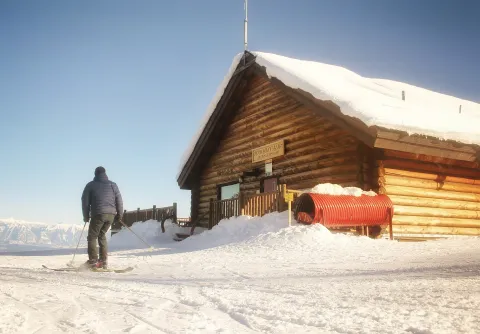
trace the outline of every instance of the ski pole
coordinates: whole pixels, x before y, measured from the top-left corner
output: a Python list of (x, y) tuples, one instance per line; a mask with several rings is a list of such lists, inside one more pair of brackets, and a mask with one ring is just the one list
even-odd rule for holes
[(85, 222), (79, 239), (73, 256), (71, 263), (73, 265), (76, 253), (78, 249), (79, 245), (80, 242), (84, 232), (87, 222)]
[(124, 226), (131, 232), (139, 239), (151, 249), (153, 249), (153, 247), (149, 245), (146, 241), (139, 236), (129, 227), (121, 220), (118, 221)]

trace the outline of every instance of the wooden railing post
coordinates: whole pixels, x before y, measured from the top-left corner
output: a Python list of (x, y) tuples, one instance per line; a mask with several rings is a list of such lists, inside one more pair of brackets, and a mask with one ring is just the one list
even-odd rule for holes
[(277, 200), (278, 206), (278, 211), (281, 212), (283, 211), (283, 204), (282, 202), (284, 201), (283, 196), (283, 184), (279, 184), (281, 185), (278, 185), (278, 202)]
[(172, 221), (175, 223), (177, 223), (177, 204), (175, 201), (173, 204), (173, 214)]
[(136, 218), (135, 221), (138, 222), (140, 210), (140, 208), (137, 208), (136, 214)]
[(222, 215), (224, 211), (224, 206), (221, 204), (224, 204), (220, 201), (217, 201), (216, 204), (216, 219), (214, 221), (214, 226), (218, 224), (221, 219), (223, 218)]
[(156, 205), (153, 205), (152, 214), (152, 220), (156, 220), (157, 218)]
[(213, 202), (213, 198), (210, 198), (209, 209), (210, 215), (209, 213), (209, 218), (208, 229), (211, 229), (213, 225), (213, 219), (214, 211), (213, 213), (214, 207)]
[(243, 214), (244, 208), (243, 210), (244, 202), (244, 195), (241, 191), (239, 194), (238, 203), (238, 208), (237, 215), (243, 215)]

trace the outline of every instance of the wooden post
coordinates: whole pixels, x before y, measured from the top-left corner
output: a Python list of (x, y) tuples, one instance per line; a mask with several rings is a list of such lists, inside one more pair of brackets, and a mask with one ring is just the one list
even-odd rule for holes
[(210, 202), (209, 206), (210, 206), (209, 212), (210, 210), (209, 217), (208, 229), (211, 229), (213, 225), (213, 209), (214, 207), (213, 202), (213, 198), (210, 198)]
[(152, 214), (152, 220), (156, 220), (157, 218), (156, 205), (153, 205)]
[(283, 211), (284, 206), (283, 205), (282, 201), (284, 201), (283, 194), (283, 184), (279, 184), (281, 185), (278, 185), (278, 210), (279, 212)]
[(244, 200), (244, 195), (240, 190), (238, 201), (238, 208), (237, 215), (243, 215), (244, 209), (243, 210)]
[(289, 199), (288, 204), (288, 219), (289, 227), (291, 227), (291, 202)]
[(135, 218), (136, 222), (138, 222), (140, 210), (140, 208), (137, 208), (136, 215), (136, 220)]
[(177, 223), (177, 204), (175, 201), (173, 204), (173, 214), (172, 221), (175, 223)]
[(390, 240), (393, 240), (393, 235), (392, 222), (393, 218), (392, 211), (391, 209), (388, 210), (389, 218), (389, 232)]

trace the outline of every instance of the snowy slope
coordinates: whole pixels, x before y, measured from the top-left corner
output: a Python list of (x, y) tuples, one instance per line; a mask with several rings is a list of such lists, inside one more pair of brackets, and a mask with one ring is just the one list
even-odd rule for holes
[[(404, 83), (390, 80), (366, 78), (344, 68), (337, 66), (310, 61), (300, 60), (262, 52), (252, 52), (256, 57), (256, 63), (266, 68), (267, 74), (278, 79), (291, 88), (304, 90), (320, 100), (332, 101), (340, 107), (341, 112), (345, 115), (357, 118), (369, 126), (378, 126), (390, 129), (405, 131), (411, 134), (427, 135), (445, 140), (449, 139), (468, 144), (480, 144), (480, 131), (478, 127), (480, 120), (480, 104), (439, 93)], [(243, 54), (238, 54), (234, 59), (228, 71), (206, 111), (197, 133), (193, 137), (191, 143), (182, 156), (177, 177), (191, 154), (196, 143), (215, 108), (223, 94)], [(402, 101), (402, 91), (404, 91), (406, 98)]]
[[(7, 244), (40, 246), (61, 247), (65, 247), (76, 246), (82, 230), (83, 225), (57, 224), (56, 225), (30, 222), (10, 218), (8, 219), (0, 219), (0, 250), (2, 244), (7, 246)], [(86, 245), (86, 232), (85, 232), (80, 245)]]
[[(211, 230), (176, 243), (167, 243), (153, 251), (143, 248), (112, 252), (109, 265), (118, 267), (133, 265), (136, 269), (129, 274), (71, 273), (45, 271), (40, 265), (62, 266), (71, 259), (71, 255), (30, 256), (1, 256), (0, 267), (0, 332), (13, 333), (244, 333), (480, 333), (480, 238), (467, 238), (427, 242), (405, 243), (333, 234), (319, 225), (313, 226), (294, 225), (288, 228), (287, 213), (273, 213), (261, 218), (241, 217), (222, 221)], [(136, 224), (132, 229), (139, 233), (156, 226)], [(123, 242), (129, 242), (127, 236), (135, 238), (131, 233), (120, 236)], [(78, 259), (79, 264), (87, 258), (83, 253)]]

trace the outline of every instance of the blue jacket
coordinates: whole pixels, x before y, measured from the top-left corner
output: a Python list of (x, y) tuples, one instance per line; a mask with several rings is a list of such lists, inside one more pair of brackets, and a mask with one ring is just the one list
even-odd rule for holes
[(119, 214), (121, 218), (123, 211), (123, 201), (117, 184), (111, 181), (110, 182), (105, 172), (94, 177), (94, 179), (86, 185), (82, 195), (82, 209), (84, 218), (88, 219), (98, 214)]

